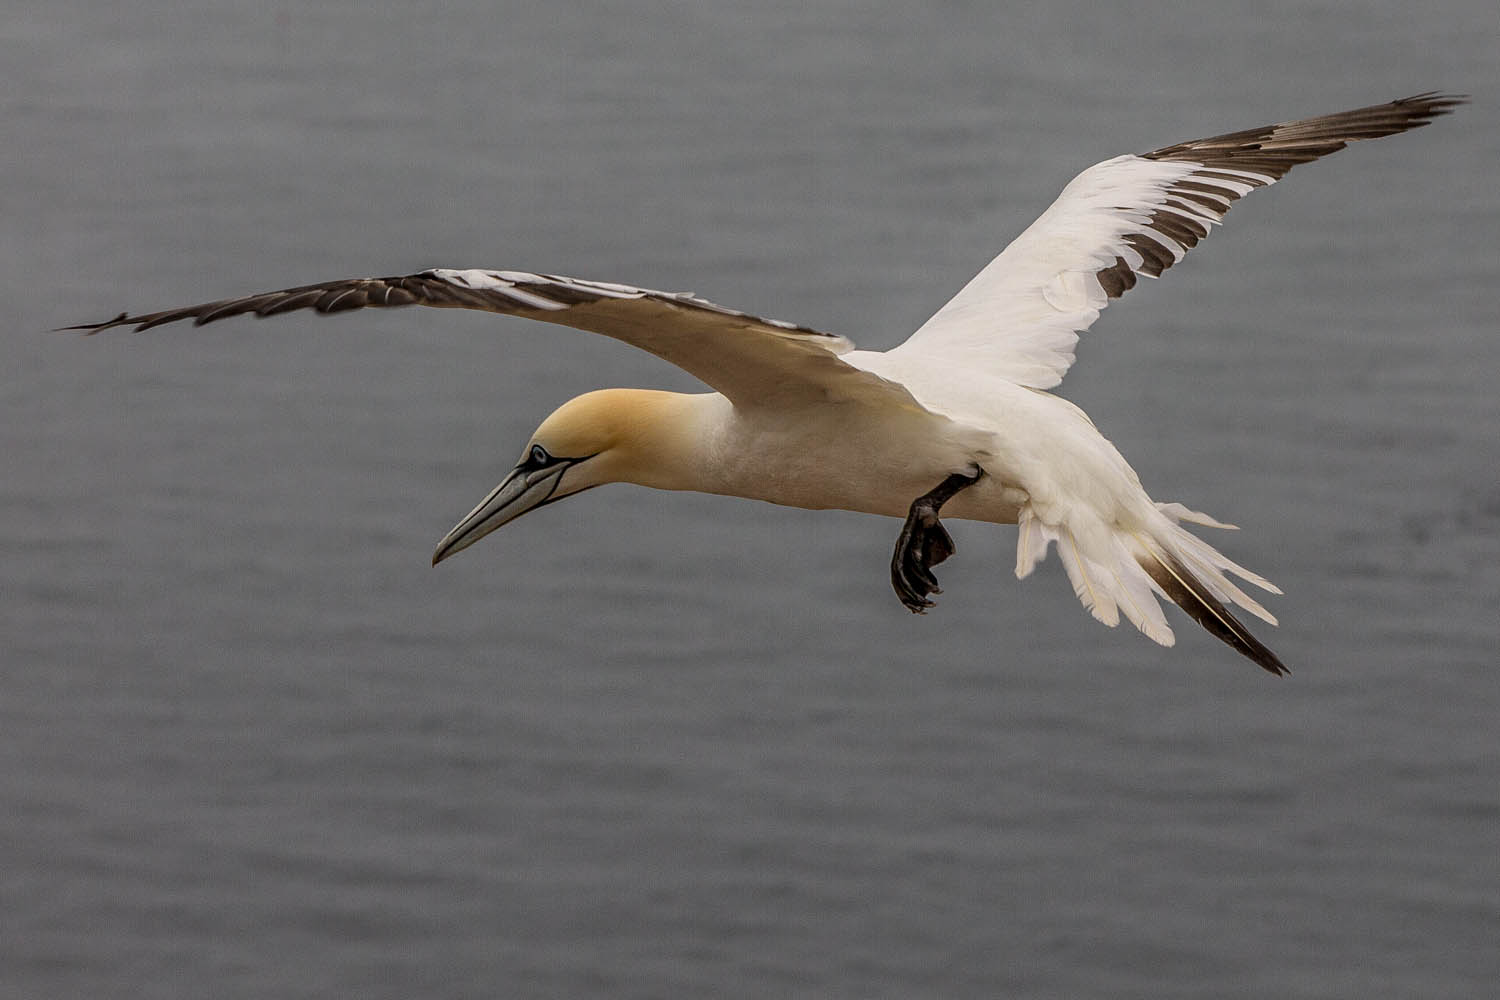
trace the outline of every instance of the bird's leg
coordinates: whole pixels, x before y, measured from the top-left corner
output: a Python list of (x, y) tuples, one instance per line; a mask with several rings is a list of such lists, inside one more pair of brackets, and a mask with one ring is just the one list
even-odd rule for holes
[(953, 473), (931, 491), (913, 501), (897, 542), (891, 564), (892, 585), (903, 605), (913, 612), (920, 614), (935, 604), (926, 595), (942, 593), (930, 569), (956, 552), (953, 541), (939, 519), (940, 508), (957, 493), (977, 482), (983, 475), (983, 470), (977, 469), (972, 475)]

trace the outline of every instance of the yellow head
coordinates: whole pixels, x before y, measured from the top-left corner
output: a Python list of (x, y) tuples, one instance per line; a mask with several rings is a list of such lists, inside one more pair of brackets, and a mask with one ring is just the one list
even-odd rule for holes
[(606, 389), (587, 393), (568, 401), (546, 418), (533, 434), (512, 472), (441, 540), (433, 556), (434, 565), (523, 514), (595, 486), (613, 482), (627, 482), (667, 489), (691, 488), (695, 423), (692, 411), (707, 396), (634, 389)]

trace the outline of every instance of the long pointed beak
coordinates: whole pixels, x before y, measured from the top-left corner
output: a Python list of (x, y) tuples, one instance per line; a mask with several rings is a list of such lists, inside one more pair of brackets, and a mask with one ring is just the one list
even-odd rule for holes
[(572, 463), (562, 463), (528, 473), (524, 468), (517, 468), (465, 517), (439, 542), (432, 559), (433, 565), (474, 544), (488, 534), (525, 513), (551, 501), (563, 474)]

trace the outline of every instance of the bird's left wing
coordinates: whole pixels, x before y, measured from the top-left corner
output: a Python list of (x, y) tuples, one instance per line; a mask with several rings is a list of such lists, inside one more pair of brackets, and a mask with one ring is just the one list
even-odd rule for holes
[(728, 309), (685, 292), (664, 292), (618, 284), (519, 271), (435, 268), (404, 276), (345, 279), (138, 315), (122, 314), (108, 321), (65, 328), (93, 333), (122, 325), (141, 330), (189, 318), (197, 325), (245, 313), (265, 317), (302, 309), (333, 313), (363, 308), (414, 305), (469, 309), (521, 316), (605, 335), (648, 351), (681, 368), (743, 406), (774, 404), (791, 396), (810, 394), (825, 398), (877, 393), (911, 407), (917, 405), (904, 388), (847, 364), (838, 357), (854, 348), (844, 337)]
[(1461, 96), (1429, 93), (1360, 109), (1253, 129), (1174, 145), (1143, 154), (1119, 156), (1093, 166), (1077, 176), (1044, 213), (891, 355), (919, 352), (1042, 390), (1057, 385), (1073, 362), (1078, 333), (1088, 329), (1108, 303), (1136, 285), (1138, 275), (1156, 278), (1193, 248), (1244, 194), (1276, 182), (1294, 166), (1340, 150), (1350, 141), (1387, 136), (1422, 126), (1465, 101)]

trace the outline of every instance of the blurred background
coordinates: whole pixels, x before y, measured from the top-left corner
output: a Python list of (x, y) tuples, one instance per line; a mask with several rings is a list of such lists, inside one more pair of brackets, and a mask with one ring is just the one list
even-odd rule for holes
[[(964, 4), (287, 4), (235, 1), (114, 6), (60, 0), (8, 8), (0, 28), (0, 293), (6, 303), (0, 384), (0, 991), (13, 996), (1482, 997), (1500, 976), (1498, 612), (1500, 600), (1499, 194), (1500, 19), (1492, 3)], [(1152, 492), (1243, 526), (1211, 541), (1285, 589), (1262, 636), (1295, 672), (1274, 680), (1174, 611), (1175, 649), (1096, 624), (1078, 605), (1055, 558), (1022, 585), (1012, 575), (1015, 529), (957, 522), (940, 605), (921, 619), (901, 609), (887, 581), (895, 521), (615, 486), (535, 514), (432, 570), (431, 547), (509, 469), (536, 423), (566, 397), (599, 386), (695, 387), (657, 359), (581, 332), (482, 315), (410, 310), (77, 336), (50, 328), (319, 280), (440, 266), (522, 268), (675, 289), (889, 348), (914, 329), (1091, 163), (1127, 151), (1441, 89), (1472, 93), (1476, 103), (1415, 133), (1355, 146), (1246, 201), (1191, 259), (1105, 313), (1063, 388), (1118, 445)]]

